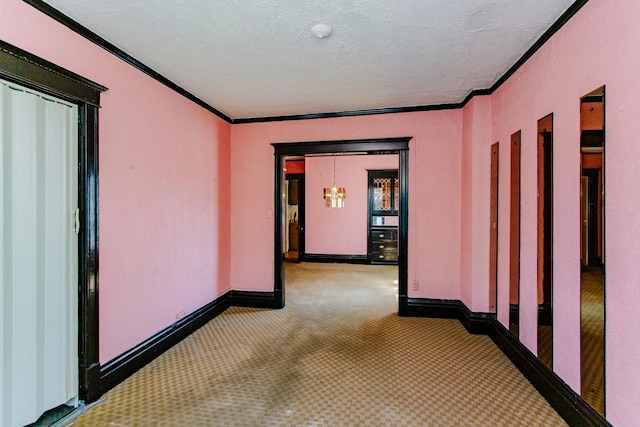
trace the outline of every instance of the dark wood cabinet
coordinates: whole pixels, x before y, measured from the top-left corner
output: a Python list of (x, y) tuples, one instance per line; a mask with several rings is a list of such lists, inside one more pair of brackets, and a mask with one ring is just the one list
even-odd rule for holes
[(371, 227), (369, 233), (369, 248), (371, 263), (397, 263), (398, 257), (398, 248), (397, 227), (392, 228), (388, 227)]
[(368, 259), (371, 264), (398, 264), (398, 226), (399, 184), (397, 170), (368, 170), (368, 195), (369, 200), (368, 215)]

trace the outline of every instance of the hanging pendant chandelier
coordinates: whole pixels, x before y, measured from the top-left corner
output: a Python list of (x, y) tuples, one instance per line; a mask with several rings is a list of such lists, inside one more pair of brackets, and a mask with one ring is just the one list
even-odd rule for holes
[(346, 189), (342, 187), (336, 187), (335, 181), (336, 171), (336, 156), (334, 153), (333, 158), (333, 186), (329, 188), (323, 188), (323, 197), (326, 203), (326, 207), (333, 208), (344, 208), (344, 201), (346, 197)]

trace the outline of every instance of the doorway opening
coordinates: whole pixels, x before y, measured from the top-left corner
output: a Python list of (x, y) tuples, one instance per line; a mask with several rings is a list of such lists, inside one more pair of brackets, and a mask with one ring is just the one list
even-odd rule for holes
[(80, 402), (90, 403), (101, 396), (100, 377), (100, 368), (98, 352), (98, 156), (98, 113), (100, 102), (100, 95), (106, 88), (45, 60), (0, 40), (0, 78), (10, 82), (77, 106), (77, 120), (73, 120), (77, 128), (77, 163), (68, 166), (73, 171), (77, 171), (77, 211), (74, 217), (74, 227), (77, 231), (77, 339), (77, 357), (74, 361), (78, 374), (78, 388), (77, 392)]
[[(408, 302), (407, 289), (408, 217), (408, 144), (411, 137), (395, 138), (337, 141), (327, 141), (292, 143), (274, 143), (275, 167), (274, 216), (274, 308), (282, 308), (285, 304), (285, 252), (286, 248), (285, 227), (289, 227), (286, 222), (285, 186), (286, 182), (285, 165), (286, 159), (295, 156), (320, 156), (344, 154), (355, 155), (398, 154), (398, 173), (399, 177), (398, 194), (398, 311), (402, 312), (402, 307), (406, 307)], [(349, 204), (349, 194), (344, 202)], [(305, 235), (306, 229), (303, 229), (301, 234)], [(312, 196), (306, 193), (307, 200)]]
[[(295, 158), (286, 160), (285, 175), (285, 190), (283, 193), (285, 200), (285, 224), (284, 231), (285, 235), (284, 250), (284, 257), (287, 262), (300, 262), (304, 260), (305, 249), (304, 238), (305, 210), (305, 186), (304, 159)], [(290, 173), (293, 169), (294, 173)]]

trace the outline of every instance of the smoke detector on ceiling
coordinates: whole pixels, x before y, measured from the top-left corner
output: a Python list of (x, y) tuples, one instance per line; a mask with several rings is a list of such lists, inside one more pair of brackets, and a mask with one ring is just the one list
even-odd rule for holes
[(311, 32), (316, 38), (323, 39), (329, 37), (332, 31), (332, 29), (329, 25), (323, 24), (316, 24), (311, 28)]

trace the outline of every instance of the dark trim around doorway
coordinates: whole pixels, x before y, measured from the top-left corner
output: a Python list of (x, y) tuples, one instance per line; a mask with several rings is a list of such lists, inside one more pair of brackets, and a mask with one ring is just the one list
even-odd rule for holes
[(98, 116), (100, 95), (106, 88), (54, 64), (0, 40), (0, 78), (61, 99), (77, 105), (79, 117), (78, 130), (78, 202), (81, 224), (78, 240), (79, 249), (78, 280), (78, 317), (79, 399), (88, 403), (96, 400), (101, 396), (98, 327), (98, 255), (99, 251), (98, 224), (99, 207), (98, 178)]
[(410, 137), (400, 137), (396, 138), (386, 138), (328, 141), (319, 141), (288, 143), (273, 143), (275, 160), (274, 165), (274, 295), (274, 308), (281, 308), (285, 307), (283, 228), (283, 196), (285, 175), (283, 169), (285, 156), (299, 156), (309, 154), (351, 153), (382, 154), (399, 154), (399, 187), (400, 195), (399, 210), (398, 269), (399, 314), (405, 312), (408, 300), (408, 288), (407, 283), (408, 271), (408, 154)]

